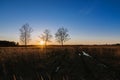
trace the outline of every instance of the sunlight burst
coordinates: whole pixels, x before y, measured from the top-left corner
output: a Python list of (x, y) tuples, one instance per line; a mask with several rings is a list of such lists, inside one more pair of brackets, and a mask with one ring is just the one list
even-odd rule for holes
[(46, 43), (44, 41), (40, 41), (40, 45), (44, 45)]

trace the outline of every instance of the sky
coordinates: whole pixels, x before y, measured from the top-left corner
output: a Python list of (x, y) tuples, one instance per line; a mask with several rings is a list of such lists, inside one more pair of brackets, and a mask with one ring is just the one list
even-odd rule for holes
[(63, 27), (68, 29), (69, 33), (71, 39), (68, 41), (64, 43), (67, 44), (109, 44), (120, 43), (120, 0), (0, 0), (0, 40), (7, 40), (11, 41), (20, 42), (19, 37), (20, 37), (20, 33), (19, 29), (25, 24), (28, 23), (33, 29), (34, 30), (31, 35), (31, 42), (28, 44), (35, 44), (39, 43), (40, 40), (38, 36), (40, 36), (42, 32), (46, 29), (48, 29), (50, 30), (53, 37), (51, 44), (59, 44), (55, 41), (54, 34), (57, 32), (58, 28)]

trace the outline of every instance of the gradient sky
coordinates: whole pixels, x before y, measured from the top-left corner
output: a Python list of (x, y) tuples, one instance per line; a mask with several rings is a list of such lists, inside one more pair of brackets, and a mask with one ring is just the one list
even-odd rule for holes
[[(7, 40), (19, 42), (19, 38), (20, 34), (19, 30), (23, 24), (24, 25), (25, 23), (29, 23), (30, 27), (32, 27), (34, 31), (32, 34), (32, 40), (30, 44), (36, 44), (39, 40), (38, 36), (45, 30), (43, 29), (49, 29), (53, 35), (53, 37), (59, 27), (63, 27), (62, 26), (68, 29), (71, 38), (72, 39), (65, 43), (68, 44), (106, 44), (119, 43), (120, 41), (120, 0), (0, 0), (0, 40)], [(53, 44), (55, 44), (54, 37), (52, 43)]]

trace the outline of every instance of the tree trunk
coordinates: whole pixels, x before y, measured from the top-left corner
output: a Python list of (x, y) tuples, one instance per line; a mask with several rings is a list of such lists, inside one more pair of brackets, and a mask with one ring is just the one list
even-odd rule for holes
[(26, 38), (27, 35), (25, 31), (25, 48), (27, 45), (27, 36)]
[(62, 40), (61, 45), (63, 48), (63, 42)]
[(45, 41), (45, 55), (47, 52), (47, 41)]

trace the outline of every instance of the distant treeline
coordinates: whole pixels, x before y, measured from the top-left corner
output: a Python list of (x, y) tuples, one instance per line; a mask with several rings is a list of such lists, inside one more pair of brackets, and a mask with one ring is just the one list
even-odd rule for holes
[(0, 41), (0, 47), (7, 47), (18, 46), (19, 45), (18, 41), (17, 43), (13, 41)]

